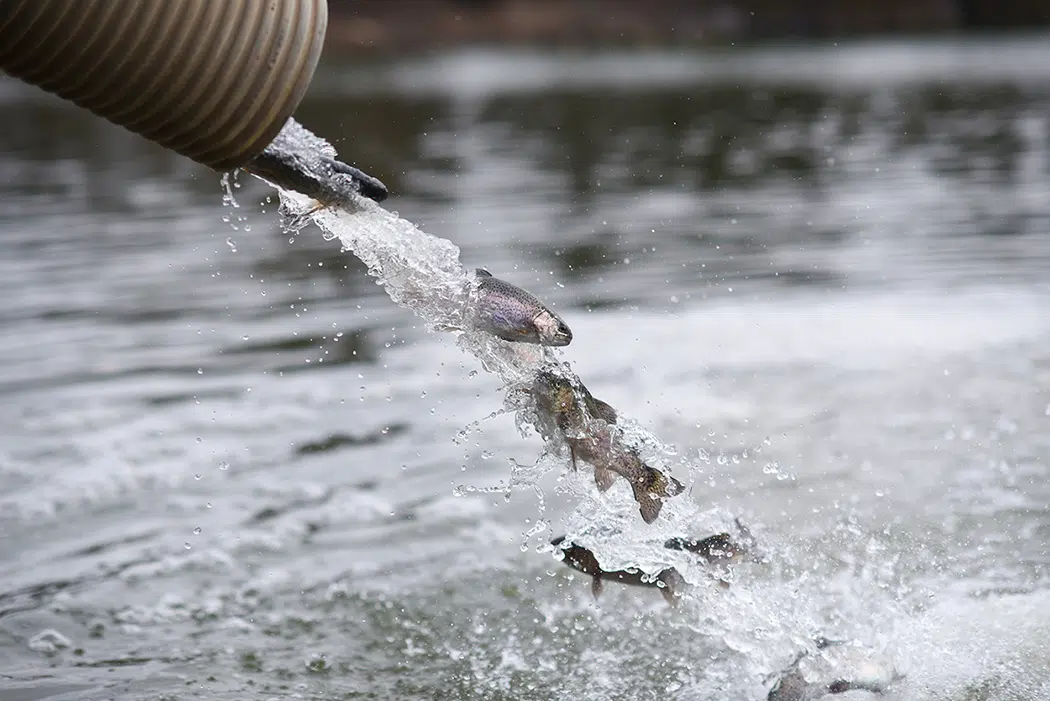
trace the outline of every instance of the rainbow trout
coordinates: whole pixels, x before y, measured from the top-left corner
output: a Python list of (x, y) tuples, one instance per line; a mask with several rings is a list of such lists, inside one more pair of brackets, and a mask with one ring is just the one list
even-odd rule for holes
[(664, 543), (664, 547), (670, 549), (690, 552), (700, 556), (711, 565), (732, 564), (740, 561), (750, 555), (755, 555), (756, 540), (748, 528), (737, 518), (735, 522), (741, 537), (735, 540), (727, 533), (720, 533), (701, 539), (690, 539), (678, 537), (670, 538)]
[(652, 523), (659, 515), (664, 499), (681, 493), (684, 487), (678, 480), (644, 463), (635, 449), (622, 445), (615, 426), (617, 415), (613, 407), (593, 397), (583, 385), (548, 371), (541, 371), (536, 376), (531, 391), (540, 414), (537, 426), (545, 438), (563, 441), (569, 449), (574, 470), (579, 459), (593, 466), (595, 482), (600, 492), (607, 491), (614, 482), (616, 475), (623, 477), (630, 484), (642, 518), (647, 523)]
[(844, 668), (847, 674), (840, 677), (836, 675), (819, 681), (809, 681), (801, 669), (801, 664), (811, 653), (805, 652), (798, 654), (790, 665), (779, 674), (776, 682), (767, 695), (767, 701), (812, 701), (851, 691), (863, 691), (878, 695), (886, 693), (891, 685), (903, 677), (887, 660), (879, 659), (859, 648), (843, 641), (833, 641), (822, 637), (815, 640), (815, 648), (824, 657), (830, 657), (835, 667)]
[[(613, 581), (630, 585), (660, 588), (666, 600), (673, 606), (677, 598), (688, 586), (681, 574), (673, 566), (661, 571), (653, 578), (643, 578), (643, 573), (634, 569), (611, 571), (603, 570), (593, 553), (582, 546), (565, 542), (565, 535), (552, 539), (551, 543), (563, 552), (563, 562), (574, 569), (592, 577), (592, 592), (596, 599), (600, 595), (604, 581)], [(736, 522), (745, 542), (736, 541), (727, 533), (719, 533), (702, 539), (672, 538), (664, 543), (665, 548), (693, 553), (711, 565), (729, 564), (747, 555), (751, 549), (753, 537), (748, 529), (737, 518)], [(728, 587), (729, 583), (721, 579), (722, 586)]]
[(563, 562), (574, 569), (592, 577), (592, 593), (595, 598), (600, 597), (605, 581), (612, 581), (628, 585), (655, 588), (659, 588), (668, 604), (675, 607), (679, 593), (687, 583), (674, 568), (665, 569), (658, 573), (654, 579), (643, 579), (643, 572), (635, 569), (608, 571), (602, 569), (597, 559), (591, 551), (581, 546), (565, 542), (565, 537), (561, 536), (552, 540), (551, 544), (559, 548), (563, 554)]
[(475, 311), (474, 326), (507, 341), (559, 347), (568, 345), (572, 339), (572, 332), (562, 319), (533, 295), (525, 290), (492, 276), (486, 269), (477, 268), (476, 272), (478, 296)]
[(666, 540), (664, 547), (670, 549), (690, 552), (699, 556), (708, 562), (714, 564), (729, 563), (743, 555), (743, 550), (734, 542), (728, 533), (720, 533), (699, 540), (677, 537)]

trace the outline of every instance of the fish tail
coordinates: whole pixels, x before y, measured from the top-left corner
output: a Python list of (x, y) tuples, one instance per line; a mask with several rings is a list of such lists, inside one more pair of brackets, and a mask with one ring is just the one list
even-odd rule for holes
[(673, 567), (659, 574), (659, 581), (662, 582), (661, 592), (666, 602), (672, 607), (676, 607), (680, 596), (686, 585), (684, 578)]
[(604, 587), (604, 582), (599, 574), (595, 574), (592, 578), (591, 589), (592, 595), (594, 599), (598, 599), (602, 592)]

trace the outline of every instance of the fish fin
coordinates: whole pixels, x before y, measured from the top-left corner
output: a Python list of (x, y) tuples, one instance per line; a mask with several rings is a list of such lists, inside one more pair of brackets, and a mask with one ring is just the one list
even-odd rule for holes
[(662, 508), (662, 501), (650, 493), (645, 485), (634, 483), (632, 486), (635, 500), (639, 506), (639, 510), (643, 520), (648, 524), (653, 523), (659, 515)]
[(616, 473), (606, 467), (600, 466), (594, 466), (594, 477), (597, 488), (601, 492), (607, 491), (613, 484), (616, 477)]
[(601, 594), (603, 589), (604, 583), (600, 575), (593, 575), (592, 580), (591, 591), (594, 598), (597, 599)]
[(593, 417), (604, 421), (612, 425), (616, 424), (618, 416), (616, 410), (609, 404), (601, 400), (592, 397), (589, 408)]
[(475, 272), (478, 277), (493, 277), (491, 273), (487, 269), (481, 268), (475, 268)]
[(679, 573), (673, 567), (661, 573), (659, 577), (660, 581), (665, 585), (661, 588), (661, 592), (666, 602), (672, 607), (676, 607), (682, 590), (685, 585), (685, 581)]
[(749, 528), (737, 516), (734, 520), (741, 537), (741, 543), (744, 547), (749, 549), (757, 545), (757, 540)]
[(330, 205), (327, 204), (318, 200), (315, 200), (316, 204), (310, 207), (311, 208), (301, 215), (303, 217), (308, 217), (320, 211), (329, 207)]
[(678, 480), (672, 476), (665, 476), (666, 481), (665, 486), (665, 492), (664, 496), (672, 497), (682, 493), (685, 489), (684, 485)]

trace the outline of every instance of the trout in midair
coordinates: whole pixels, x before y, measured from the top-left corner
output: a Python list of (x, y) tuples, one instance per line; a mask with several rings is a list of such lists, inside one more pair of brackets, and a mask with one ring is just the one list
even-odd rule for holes
[(592, 594), (596, 598), (600, 595), (605, 581), (613, 581), (629, 585), (659, 588), (667, 603), (674, 607), (678, 594), (687, 583), (673, 567), (663, 570), (650, 580), (643, 579), (643, 572), (635, 569), (608, 571), (602, 569), (597, 559), (591, 551), (581, 546), (565, 542), (565, 536), (552, 539), (551, 544), (562, 550), (563, 562), (574, 569), (592, 577)]
[(670, 538), (664, 544), (665, 548), (690, 552), (699, 555), (711, 564), (730, 564), (738, 562), (748, 555), (754, 555), (757, 540), (738, 517), (735, 522), (740, 535), (739, 539), (734, 540), (729, 533), (720, 533), (701, 539), (690, 539), (679, 537)]
[(807, 651), (798, 654), (789, 666), (780, 672), (775, 683), (767, 695), (767, 701), (816, 701), (825, 697), (853, 691), (862, 691), (877, 695), (885, 694), (892, 685), (903, 677), (889, 660), (881, 659), (870, 652), (844, 641), (835, 641), (820, 637), (813, 642), (816, 652), (835, 668), (837, 673), (823, 679), (811, 680), (804, 675), (801, 666), (812, 654)]
[(756, 543), (755, 538), (739, 518), (735, 520), (741, 538), (735, 539), (728, 533), (720, 533), (700, 539), (691, 539), (679, 537), (670, 538), (664, 543), (664, 547), (669, 549), (689, 552), (698, 555), (713, 567), (712, 574), (722, 587), (727, 588), (731, 585), (727, 567), (748, 558), (755, 558), (759, 556), (755, 550)]
[[(609, 571), (602, 568), (593, 552), (583, 547), (565, 540), (565, 535), (552, 539), (551, 544), (563, 552), (563, 562), (574, 569), (592, 577), (592, 592), (596, 599), (600, 595), (605, 581), (612, 581), (630, 585), (660, 588), (665, 600), (673, 606), (677, 598), (686, 588), (687, 584), (679, 572), (672, 567), (662, 570), (653, 577), (645, 577), (640, 570), (633, 569)], [(665, 547), (676, 550), (683, 550), (696, 554), (709, 564), (726, 564), (733, 559), (741, 556), (747, 551), (726, 533), (719, 533), (700, 540), (681, 538), (672, 538), (665, 543)]]
[(531, 293), (495, 277), (487, 270), (480, 268), (475, 270), (477, 283), (477, 299), (474, 316), (474, 326), (507, 341), (559, 347), (568, 345), (572, 339), (572, 332), (564, 321)]
[(574, 470), (578, 459), (593, 465), (595, 482), (602, 493), (611, 487), (617, 474), (626, 479), (630, 484), (642, 518), (647, 523), (652, 523), (659, 515), (664, 499), (681, 493), (684, 487), (678, 480), (644, 463), (637, 451), (623, 444), (616, 429), (617, 414), (613, 407), (593, 397), (583, 384), (546, 370), (537, 373), (531, 391), (541, 415), (537, 428), (549, 438), (560, 439), (568, 446)]

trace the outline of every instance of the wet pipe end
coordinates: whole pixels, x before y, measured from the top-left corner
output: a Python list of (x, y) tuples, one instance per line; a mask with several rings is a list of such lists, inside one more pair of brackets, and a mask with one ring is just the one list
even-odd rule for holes
[(243, 167), (262, 154), (288, 121), (308, 88), (321, 53), (327, 22), (327, 0), (0, 0), (0, 70), (55, 94), (186, 157), (221, 172)]

